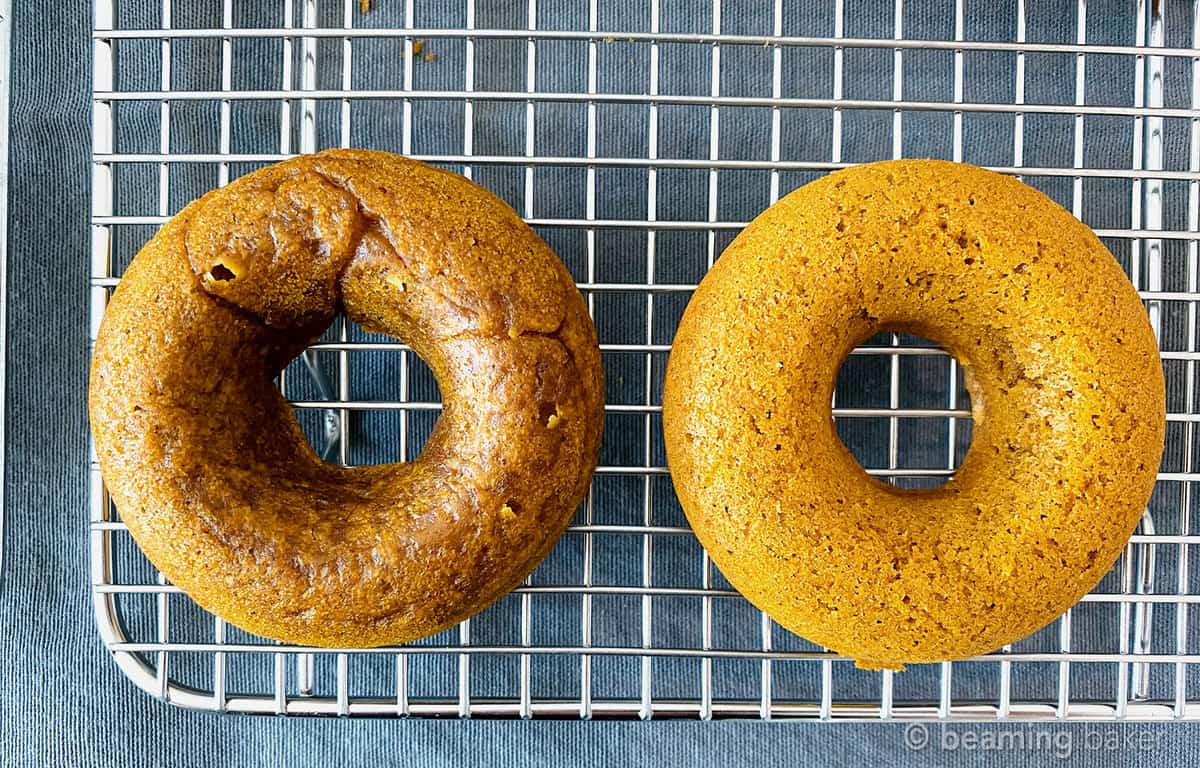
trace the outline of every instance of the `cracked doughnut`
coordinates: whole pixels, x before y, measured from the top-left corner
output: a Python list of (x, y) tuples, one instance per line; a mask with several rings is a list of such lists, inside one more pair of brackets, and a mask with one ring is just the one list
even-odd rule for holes
[[(547, 554), (583, 498), (596, 463), (603, 418), (602, 370), (594, 328), (574, 281), (550, 249), (500, 200), (462, 177), (386, 153), (338, 149), (296, 158), (249, 174), (193, 202), (167, 223), (133, 260), (108, 305), (95, 346), (88, 399), (94, 442), (105, 483), (129, 531), (154, 565), (201, 606), (251, 633), (293, 643), (329, 647), (365, 647), (404, 642), (438, 632), (474, 614), (519, 584)], [(315, 454), (273, 381), (285, 364), (321, 335), (339, 308), (365, 329), (403, 339), (432, 368), (444, 398), (443, 411), (416, 461), (349, 468), (325, 463)]]
[[(1115, 561), (1140, 518), (1153, 487), (1164, 443), (1164, 380), (1156, 341), (1142, 303), (1117, 262), (1088, 228), (1042, 194), (1016, 180), (967, 165), (916, 159), (871, 164), (840, 171), (800, 188), (757, 217), (730, 245), (698, 287), (683, 316), (669, 358), (663, 397), (665, 446), (678, 497), (698, 537), (732, 585), (787, 629), (873, 669), (965, 658), (998, 649), (1043, 627), (1094, 587)], [(835, 433), (830, 402), (838, 369), (853, 347), (881, 330), (905, 331), (935, 340), (960, 361), (971, 399), (974, 437), (954, 478), (938, 489), (901, 490), (868, 476)]]

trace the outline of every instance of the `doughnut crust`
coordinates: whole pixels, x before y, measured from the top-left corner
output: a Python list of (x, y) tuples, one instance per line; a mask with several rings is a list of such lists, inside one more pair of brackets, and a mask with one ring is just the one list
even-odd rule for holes
[[(1154, 484), (1164, 442), (1164, 381), (1157, 345), (1143, 306), (1118, 263), (1088, 228), (1042, 194), (1014, 179), (965, 165), (929, 160), (904, 160), (863, 165), (832, 174), (793, 192), (754, 220), (723, 253), (690, 300), (673, 343), (663, 394), (666, 453), (679, 499), (697, 535), (731, 583), (784, 627), (873, 669), (971, 657), (1024, 637), (1052, 620), (1089, 591), (1112, 565), (1141, 516)], [(902, 330), (938, 341), (961, 362), (972, 401), (973, 441), (955, 477), (937, 490), (903, 491), (869, 477), (837, 437), (830, 409), (837, 371), (852, 348), (880, 330)]]
[[(379, 151), (337, 150), (293, 159), (256, 171), (198, 199), (170, 220), (133, 260), (107, 308), (95, 347), (89, 397), (92, 432), (105, 483), (130, 532), (154, 565), (202, 607), (257, 635), (295, 643), (331, 647), (368, 647), (414, 640), (460, 622), (514, 588), (550, 550), (583, 498), (596, 463), (603, 418), (602, 370), (594, 328), (571, 276), (549, 248), (499, 199), (460, 176)], [(314, 453), (273, 380), (286, 363), (321, 335), (339, 308), (365, 329), (401, 338), (432, 368), (443, 395), (443, 412), (418, 459), (406, 463), (352, 467), (326, 464)]]

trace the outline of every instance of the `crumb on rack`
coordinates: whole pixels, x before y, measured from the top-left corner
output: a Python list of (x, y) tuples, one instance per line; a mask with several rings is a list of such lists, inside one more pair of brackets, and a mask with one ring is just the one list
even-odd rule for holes
[(359, 5), (361, 13), (366, 13), (370, 11), (370, 0), (360, 0)]
[[(414, 60), (423, 61), (427, 63), (434, 62), (437, 58), (437, 54), (431, 51), (426, 51), (426, 41), (420, 39), (412, 41), (411, 47), (411, 54)], [(401, 58), (408, 55), (406, 52), (401, 52)]]

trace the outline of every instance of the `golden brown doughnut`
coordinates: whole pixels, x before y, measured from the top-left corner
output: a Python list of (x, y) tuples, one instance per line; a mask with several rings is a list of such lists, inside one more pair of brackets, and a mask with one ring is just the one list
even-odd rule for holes
[[(130, 532), (156, 567), (200, 605), (244, 629), (266, 637), (317, 646), (371, 646), (408, 641), (444, 629), (480, 610), (517, 585), (551, 549), (584, 495), (597, 460), (603, 415), (602, 370), (593, 326), (572, 277), (545, 244), (500, 200), (459, 176), (382, 152), (339, 150), (301, 157), (256, 171), (195, 201), (168, 222), (134, 259), (109, 303), (96, 344), (89, 389), (92, 430), (105, 483)], [(343, 468), (325, 463), (313, 452), (273, 380), (285, 364), (320, 335), (339, 307), (363, 328), (402, 338), (433, 369), (445, 406), (418, 460), (407, 463)]]
[[(1121, 268), (1090, 230), (1042, 194), (1014, 179), (965, 165), (936, 161), (893, 161), (860, 166), (829, 175), (792, 193), (755, 219), (726, 250), (692, 297), (675, 337), (662, 400), (667, 455), (679, 499), (696, 533), (731, 583), (784, 627), (872, 668), (966, 657), (997, 649), (1042, 627), (1088, 592), (1111, 566), (1139, 520), (1154, 483), (1164, 441), (1164, 382), (1157, 345), (1142, 304)], [(975, 420), (972, 444), (953, 478), (937, 490), (903, 491), (869, 477), (837, 437), (830, 412), (836, 372), (851, 349), (880, 330), (902, 330), (939, 341), (963, 365)]]

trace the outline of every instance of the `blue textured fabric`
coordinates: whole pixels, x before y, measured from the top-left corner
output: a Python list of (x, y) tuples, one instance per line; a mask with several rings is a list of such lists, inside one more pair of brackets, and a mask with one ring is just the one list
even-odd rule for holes
[[(14, 11), (9, 277), (7, 526), (0, 603), (0, 708), (0, 766), (417, 765), (865, 765), (889, 763), (1055, 765), (1070, 757), (1094, 765), (1200, 765), (1196, 726), (1118, 724), (929, 726), (927, 731), (891, 724), (338, 721), (220, 716), (171, 708), (135, 689), (111, 662), (96, 633), (88, 586), (86, 412), (90, 44), (88, 10), (18, 2)], [(476, 103), (474, 154), (518, 154), (523, 150), (524, 104)], [(708, 156), (707, 107), (661, 108), (659, 155), (702, 159)], [(600, 156), (645, 156), (648, 127), (645, 106), (607, 105), (600, 109)], [(764, 159), (769, 151), (768, 110), (722, 109), (720, 152), (723, 159)], [(645, 216), (645, 170), (607, 169), (598, 172), (598, 218), (639, 219)], [(647, 272), (645, 234), (609, 230), (598, 235), (597, 281), (638, 279)], [(860, 162), (891, 156), (892, 112), (844, 112), (843, 159)], [(707, 214), (707, 170), (660, 172), (659, 219), (704, 219)], [(965, 115), (964, 160), (993, 165), (1012, 164), (1011, 115)], [(429, 101), (417, 109), (413, 148), (418, 154), (461, 152), (462, 107)], [(940, 50), (905, 53), (906, 99), (948, 100), (952, 94), (953, 54)], [(672, 233), (657, 238), (656, 281), (694, 282), (708, 257), (705, 234)], [(662, 47), (660, 64), (663, 93), (708, 94), (710, 52), (702, 46)], [(477, 43), (476, 86), (500, 90), (524, 89), (524, 41)], [(1070, 166), (1072, 116), (1026, 116), (1025, 163)], [(830, 116), (789, 109), (784, 115), (783, 160), (829, 160)], [(891, 98), (891, 50), (846, 51), (844, 76), (846, 98)], [(1086, 120), (1088, 164), (1127, 168), (1133, 149), (1133, 119), (1098, 116)], [(1027, 101), (1069, 104), (1073, 96), (1073, 55), (1027, 55)], [(236, 102), (232, 113), (233, 152), (278, 152), (277, 106)], [(968, 55), (965, 100), (1012, 102), (1013, 55)], [(539, 153), (582, 155), (582, 104), (538, 107)], [(615, 41), (601, 48), (600, 91), (644, 92), (647, 49)], [(746, 221), (768, 203), (766, 171), (722, 172), (719, 218)], [(770, 59), (756, 50), (723, 48), (725, 95), (770, 95)], [(581, 171), (564, 168), (538, 172), (537, 216), (581, 217)], [(832, 64), (827, 50), (785, 51), (786, 96), (827, 97)], [(643, 298), (597, 297), (597, 321), (602, 341), (645, 342)], [(398, 150), (399, 102), (355, 103), (352, 144)], [(1085, 181), (1084, 219), (1096, 227), (1129, 227), (1129, 181)], [(174, 108), (173, 151), (216, 152), (216, 106), (207, 103)], [(1092, 56), (1088, 66), (1088, 103), (1131, 105), (1134, 91), (1128, 61)], [(904, 115), (903, 154), (947, 156), (952, 125), (948, 114), (911, 112)], [(539, 89), (581, 90), (580, 43), (539, 46)], [(158, 151), (158, 104), (119, 105), (118, 151)], [(352, 423), (355, 462), (395, 460), (399, 454), (392, 418), (367, 416)], [(355, 87), (397, 87), (394, 40), (355, 44)], [(885, 366), (868, 360), (845, 368), (839, 388), (845, 405), (879, 405), (889, 386)], [(153, 214), (157, 199), (156, 168), (121, 170), (116, 181), (118, 214)], [(175, 88), (219, 87), (219, 42), (177, 42), (194, 59), (175, 70)], [(1113, 652), (1114, 606), (1088, 604), (1075, 612), (1075, 649)], [(278, 88), (278, 54), (239, 41), (236, 88)], [(1089, 41), (1131, 43), (1133, 10), (1128, 3), (1099, 3), (1089, 9)], [(120, 89), (158, 88), (157, 42), (123, 44)], [(945, 370), (917, 362), (904, 371), (906, 407), (945, 406)], [(643, 357), (606, 357), (610, 402), (640, 402), (646, 386)], [(1029, 3), (1030, 40), (1073, 40), (1073, 4)], [(866, 466), (886, 466), (886, 425), (842, 420), (842, 436)], [(419, 88), (461, 89), (461, 41), (431, 44), (443, 64), (417, 67)], [(968, 38), (1012, 39), (1014, 3), (970, 4)], [(656, 547), (655, 584), (694, 584), (694, 543)], [(912, 2), (904, 20), (906, 37), (952, 35), (952, 5)], [(692, 607), (656, 603), (655, 645), (694, 644)], [(850, 0), (846, 5), (847, 36), (891, 36), (892, 7)], [(949, 447), (941, 427), (903, 436), (906, 466), (941, 467)], [(597, 516), (616, 522), (642, 503), (640, 479), (597, 488)], [(830, 35), (832, 3), (793, 3), (787, 8), (786, 34)], [(1113, 666), (1074, 664), (1072, 695), (1110, 701), (1116, 686)], [(996, 700), (995, 665), (956, 665), (955, 697)], [(706, 2), (663, 2), (663, 31), (706, 30), (712, 19)], [(656, 668), (656, 696), (695, 696), (695, 663), (666, 661)], [(1054, 665), (1014, 665), (1014, 699), (1054, 696)], [(597, 603), (597, 643), (639, 643), (639, 627), (621, 625), (627, 606)], [(596, 583), (622, 583), (641, 543), (634, 539), (597, 554)], [(610, 420), (603, 463), (638, 464), (644, 449), (620, 418)], [(524, 170), (480, 166), (474, 176), (522, 210)], [(571, 696), (578, 660), (550, 661), (535, 670), (535, 690)], [(395, 383), (372, 361), (352, 373), (353, 398), (395, 398)], [(217, 183), (214, 167), (180, 168), (172, 177), (173, 208)], [(620, 2), (601, 9), (600, 29), (648, 30), (648, 8)], [(778, 667), (779, 694), (811, 697), (820, 684), (813, 666)], [(837, 674), (839, 698), (877, 700), (879, 675), (846, 669)], [(725, 32), (769, 33), (771, 15), (731, 3), (723, 18)], [(596, 695), (631, 695), (628, 665), (596, 661)], [(936, 694), (936, 668), (916, 668), (896, 677), (897, 700)], [(175, 7), (176, 26), (219, 26), (219, 2)], [(579, 232), (543, 232), (577, 276), (583, 277)], [(1168, 163), (1186, 168), (1188, 125), (1179, 119), (1165, 124)], [(656, 300), (654, 343), (666, 343), (684, 298)], [(1160, 532), (1179, 533), (1177, 490), (1165, 489), (1155, 499)], [(511, 603), (493, 610), (474, 629), (511, 643)], [(733, 666), (717, 677), (729, 695), (755, 695), (753, 671)], [(479, 27), (524, 25), (522, 6), (478, 10)], [(1188, 104), (1186, 61), (1169, 62), (1168, 105)], [(1168, 306), (1163, 327), (1166, 348), (1184, 349), (1187, 320)], [(399, 26), (402, 4), (379, 0), (364, 25)], [(538, 575), (551, 583), (579, 566), (564, 546)], [(180, 600), (176, 623), (199, 640), (212, 626)], [(128, 257), (154, 229), (129, 227), (119, 233), (113, 253)], [(321, 106), (319, 143), (338, 144), (336, 102)], [(1150, 688), (1158, 699), (1173, 696), (1173, 666), (1154, 665)], [(461, 9), (422, 8), (418, 25), (461, 24)], [(474, 693), (512, 693), (512, 674), (496, 667)], [(157, 25), (136, 3), (120, 3), (119, 27)], [(655, 497), (655, 523), (683, 524), (676, 504), (664, 493)], [(1184, 250), (1168, 250), (1167, 290), (1182, 290)], [(235, 25), (278, 24), (267, 11), (239, 3)], [(451, 691), (453, 671), (433, 662), (423, 675), (433, 689)], [(1069, 204), (1070, 179), (1034, 178), (1029, 181)], [(130, 578), (146, 577), (144, 564), (130, 548), (115, 565)], [(418, 370), (411, 383), (414, 400), (436, 398), (434, 383)], [(1173, 610), (1156, 612), (1156, 635), (1174, 643)], [(1180, 369), (1167, 369), (1173, 410), (1183, 410)], [(1182, 441), (1174, 435), (1163, 469), (1183, 470)], [(230, 665), (230, 685), (252, 684), (260, 670)], [(1161, 583), (1174, 584), (1175, 552), (1161, 551)], [(1190, 19), (1175, 19), (1168, 45), (1186, 45)], [(577, 3), (542, 24), (581, 25)], [(131, 604), (130, 632), (144, 631), (153, 615)], [(1055, 650), (1057, 637), (1043, 631), (1020, 648)], [(1178, 215), (1186, 187), (1172, 183), (1167, 216)], [(816, 174), (789, 170), (780, 181), (785, 192)], [(203, 676), (206, 670), (181, 658), (174, 674)], [(569, 632), (555, 624), (556, 605), (546, 602), (546, 632)], [(782, 632), (775, 647), (811, 648)], [(1128, 241), (1112, 241), (1113, 253), (1128, 264)], [(292, 396), (316, 396), (299, 374)], [(321, 57), (337, 57), (340, 41), (321, 44)], [(340, 87), (336, 67), (319, 86)], [(429, 423), (414, 425), (412, 452)], [(657, 397), (660, 359), (650, 381)], [(1188, 698), (1200, 697), (1194, 672)]]

